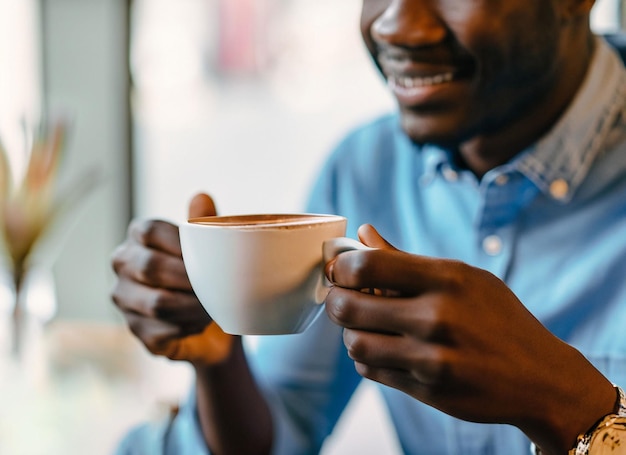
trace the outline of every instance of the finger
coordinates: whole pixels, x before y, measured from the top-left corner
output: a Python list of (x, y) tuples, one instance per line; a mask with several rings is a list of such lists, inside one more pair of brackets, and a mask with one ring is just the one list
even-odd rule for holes
[(364, 244), (368, 246), (373, 248), (390, 249), (396, 249), (393, 245), (383, 238), (373, 226), (369, 224), (365, 224), (360, 226), (358, 230), (358, 236), (360, 241)]
[(212, 198), (208, 195), (204, 193), (197, 193), (191, 200), (189, 206), (188, 212), (189, 218), (193, 218), (207, 216), (213, 216), (217, 214), (215, 204)]
[(168, 343), (172, 340), (183, 336), (183, 332), (179, 326), (131, 312), (124, 312), (123, 315), (131, 332), (142, 342), (151, 353), (160, 354)]
[[(355, 362), (355, 370), (362, 376), (366, 378), (404, 392), (424, 403), (436, 408), (449, 414), (450, 410), (446, 406), (442, 406), (442, 402), (455, 400), (454, 396), (460, 393), (462, 397), (466, 397), (472, 391), (467, 387), (462, 387), (460, 390), (452, 386), (435, 382), (422, 381), (411, 371), (403, 369), (396, 369), (380, 367), (376, 367), (358, 362)], [(471, 415), (466, 418), (471, 421)]]
[(181, 257), (171, 255), (158, 250), (148, 248), (140, 244), (130, 242), (125, 244), (114, 252), (112, 260), (114, 271), (121, 277), (125, 277), (146, 285), (154, 287), (191, 292), (191, 286)]
[(397, 336), (346, 329), (343, 334), (344, 343), (350, 358), (356, 362), (373, 369), (402, 370), (411, 373), (412, 377), (423, 384), (433, 384), (440, 383), (450, 376), (452, 361), (454, 356), (453, 352), (449, 347), (420, 341), (409, 336)]
[(431, 386), (421, 382), (409, 371), (402, 369), (393, 369), (381, 367), (376, 367), (358, 362), (355, 362), (355, 370), (363, 377), (409, 394), (415, 397), (419, 397), (422, 402), (429, 403), (428, 399), (432, 393)]
[(343, 340), (348, 355), (352, 360), (375, 367), (394, 368), (406, 368), (406, 362), (402, 358), (401, 354), (408, 351), (409, 347), (406, 338), (401, 335), (393, 334), (372, 332), (352, 329), (343, 329)]
[(193, 294), (152, 288), (126, 279), (118, 281), (112, 293), (112, 298), (116, 305), (124, 312), (131, 312), (146, 317), (160, 320), (172, 324), (182, 326), (190, 331), (197, 331), (212, 321), (210, 317)]
[(450, 319), (446, 310), (446, 301), (437, 294), (424, 294), (417, 297), (386, 297), (334, 286), (329, 292), (325, 301), (325, 310), (331, 320), (344, 328), (396, 335), (407, 334), (425, 341), (432, 342), (449, 343), (454, 331), (454, 324)]
[(129, 226), (128, 233), (129, 239), (139, 244), (162, 252), (174, 256), (178, 257), (182, 256), (178, 231), (178, 227), (165, 221), (157, 220), (141, 220), (137, 219), (132, 221)]
[(461, 285), (467, 278), (473, 276), (472, 268), (458, 261), (434, 258), (410, 254), (399, 250), (378, 248), (369, 250), (349, 251), (338, 255), (332, 263), (332, 269), (327, 272), (334, 285), (357, 290), (371, 288), (393, 291), (404, 296), (410, 296), (437, 289), (448, 289)]
[(396, 305), (397, 300), (348, 289), (333, 287), (329, 292), (325, 301), (325, 310), (332, 322), (345, 328), (392, 334), (400, 334), (400, 331), (395, 330), (398, 324), (391, 321), (396, 318), (392, 310)]

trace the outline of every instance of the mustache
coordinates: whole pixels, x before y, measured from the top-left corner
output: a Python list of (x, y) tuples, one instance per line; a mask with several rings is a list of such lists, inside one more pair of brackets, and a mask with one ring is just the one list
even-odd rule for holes
[(415, 47), (408, 47), (393, 45), (382, 43), (375, 43), (374, 52), (375, 56), (379, 59), (384, 59), (391, 62), (408, 62), (425, 63), (435, 65), (446, 65), (458, 67), (462, 67), (470, 65), (474, 66), (474, 59), (472, 55), (460, 48), (439, 44), (431, 46)]

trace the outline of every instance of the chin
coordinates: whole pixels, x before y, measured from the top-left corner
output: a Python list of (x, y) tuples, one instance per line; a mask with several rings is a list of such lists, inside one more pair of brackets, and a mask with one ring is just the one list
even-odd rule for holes
[(418, 144), (423, 144), (427, 143), (447, 147), (457, 145), (467, 138), (463, 133), (466, 129), (465, 125), (453, 117), (439, 114), (424, 115), (402, 110), (401, 113), (401, 126), (404, 131), (412, 141)]

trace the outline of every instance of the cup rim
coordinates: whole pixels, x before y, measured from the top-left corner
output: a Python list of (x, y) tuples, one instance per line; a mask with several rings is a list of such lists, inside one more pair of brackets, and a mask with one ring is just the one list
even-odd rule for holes
[(187, 225), (241, 229), (269, 229), (283, 227), (303, 227), (342, 221), (347, 220), (343, 216), (331, 214), (303, 213), (260, 213), (254, 214), (218, 215), (214, 216), (194, 217), (187, 219)]

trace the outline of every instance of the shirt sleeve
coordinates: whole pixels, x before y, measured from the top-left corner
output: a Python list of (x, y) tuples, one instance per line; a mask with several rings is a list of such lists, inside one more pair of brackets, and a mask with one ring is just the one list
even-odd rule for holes
[(191, 391), (177, 414), (171, 418), (164, 419), (154, 422), (144, 423), (132, 429), (121, 441), (114, 455), (211, 455), (205, 443), (198, 421), (195, 396), (195, 387)]
[(357, 373), (343, 346), (341, 329), (330, 322), (323, 311), (316, 321), (303, 334), (266, 337), (260, 337), (251, 357), (250, 363), (258, 383), (263, 390), (270, 406), (274, 421), (275, 436), (273, 453), (277, 455), (292, 455), (318, 453), (322, 446), (326, 437), (330, 434), (361, 378)]

